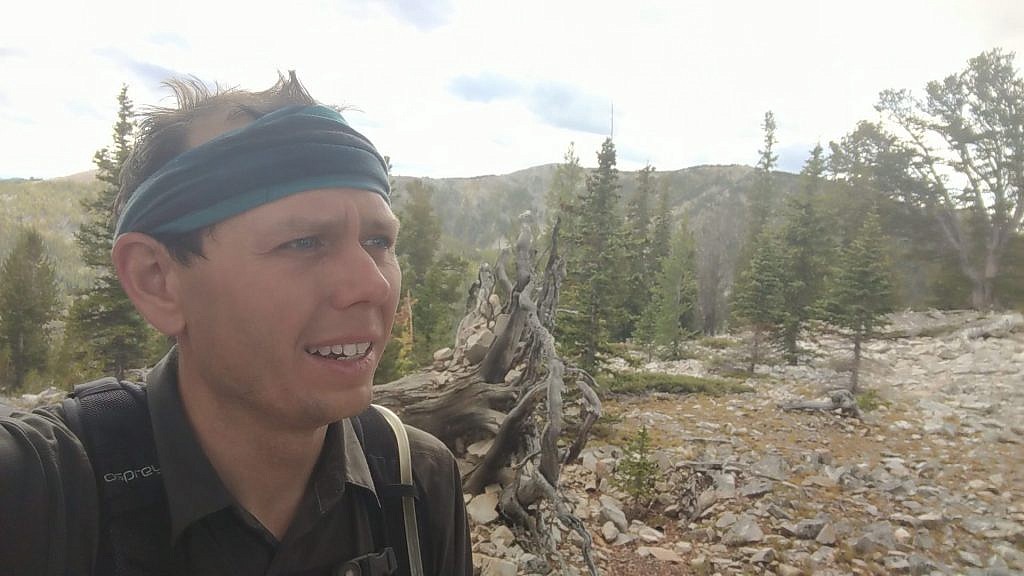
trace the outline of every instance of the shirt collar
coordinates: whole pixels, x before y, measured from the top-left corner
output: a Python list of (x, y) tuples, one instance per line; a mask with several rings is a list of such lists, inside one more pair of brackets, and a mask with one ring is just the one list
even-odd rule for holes
[[(147, 378), (148, 400), (156, 446), (165, 487), (171, 519), (171, 539), (172, 545), (189, 525), (207, 515), (236, 504), (236, 500), (226, 488), (201, 447), (188, 419), (179, 393), (177, 348), (173, 347), (169, 353), (152, 369)], [(350, 421), (346, 419), (329, 425), (319, 461), (313, 473), (311, 496), (321, 516), (337, 504), (344, 492), (346, 484), (352, 484), (367, 490), (376, 497), (373, 481), (362, 447)]]

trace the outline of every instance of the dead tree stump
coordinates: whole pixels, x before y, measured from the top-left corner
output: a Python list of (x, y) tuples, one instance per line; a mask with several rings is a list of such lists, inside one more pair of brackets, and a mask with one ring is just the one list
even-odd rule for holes
[[(521, 217), (521, 231), (515, 246), (503, 252), (493, 269), (484, 264), (471, 290), (467, 311), (459, 325), (450, 359), (437, 362), (433, 370), (417, 373), (375, 388), (375, 401), (398, 411), (404, 422), (430, 432), (455, 449), (483, 440), (492, 441), (484, 456), (463, 477), (464, 490), (475, 495), (491, 484), (501, 484), (500, 511), (538, 551), (546, 551), (561, 557), (559, 546), (550, 537), (555, 520), (579, 534), (582, 555), (592, 575), (598, 574), (592, 554), (592, 540), (582, 521), (571, 513), (559, 483), (562, 465), (575, 460), (585, 445), (592, 426), (602, 412), (591, 375), (571, 365), (558, 355), (551, 332), (565, 269), (564, 259), (558, 253), (558, 223), (554, 226), (545, 266), (539, 276), (534, 269), (536, 257), (530, 223), (532, 217), (528, 212)], [(579, 391), (576, 401), (581, 405), (579, 421), (572, 423), (573, 437), (567, 437), (563, 406), (567, 383)], [(509, 258), (514, 258), (514, 281), (506, 269)]]

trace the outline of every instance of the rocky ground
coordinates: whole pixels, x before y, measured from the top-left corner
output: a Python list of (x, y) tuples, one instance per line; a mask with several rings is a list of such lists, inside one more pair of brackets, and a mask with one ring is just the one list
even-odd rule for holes
[[(580, 464), (567, 468), (564, 477), (576, 510), (592, 533), (602, 575), (679, 574), (1024, 574), (1024, 319), (1019, 314), (986, 316), (966, 313), (908, 313), (895, 316), (890, 334), (868, 344), (863, 386), (876, 392), (881, 405), (859, 420), (828, 412), (785, 412), (778, 407), (793, 400), (816, 398), (848, 378), (846, 344), (836, 338), (814, 343), (805, 365), (760, 367), (760, 377), (749, 379), (753, 393), (717, 397), (654, 395), (606, 400), (605, 408), (615, 423), (613, 436), (592, 440)], [(491, 495), (471, 501), (477, 561), (485, 575), (546, 574), (541, 561), (522, 550), (490, 505)], [(653, 456), (659, 467), (656, 501), (647, 515), (632, 513), (627, 499), (610, 483), (626, 436), (646, 424), (657, 447)], [(646, 369), (704, 375), (723, 362), (712, 356), (729, 352), (705, 350), (703, 359), (650, 365)], [(578, 558), (566, 557), (555, 573), (586, 574)]]
[[(606, 434), (592, 439), (579, 463), (566, 468), (563, 477), (572, 509), (588, 524), (601, 574), (618, 576), (684, 574), (1024, 574), (1024, 319), (1020, 314), (934, 313), (895, 314), (887, 336), (867, 343), (862, 387), (873, 390), (880, 405), (860, 420), (825, 411), (785, 412), (779, 406), (797, 400), (816, 399), (848, 380), (849, 346), (838, 337), (803, 343), (810, 350), (799, 366), (759, 366), (757, 377), (746, 380), (754, 392), (723, 396), (680, 396), (660, 394), (604, 399)], [(572, 534), (566, 530), (550, 535), (563, 543), (563, 558), (540, 558), (526, 551), (516, 533), (504, 525), (496, 509), (498, 494), (492, 491), (469, 501), (476, 562), (484, 576), (514, 576), (518, 574), (587, 574)], [(622, 456), (622, 445), (644, 424), (651, 431), (657, 468), (656, 500), (647, 513), (638, 513), (611, 481)], [(727, 340), (694, 351), (694, 360), (650, 363), (645, 370), (704, 376), (740, 363), (741, 343)], [(26, 407), (59, 399), (61, 391), (5, 400)], [(482, 454), (485, 446), (470, 446), (470, 453)]]

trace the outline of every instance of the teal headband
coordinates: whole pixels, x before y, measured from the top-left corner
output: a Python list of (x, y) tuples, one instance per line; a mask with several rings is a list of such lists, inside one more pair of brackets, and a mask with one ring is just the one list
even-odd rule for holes
[(336, 110), (322, 106), (291, 106), (274, 111), (241, 128), (221, 135), (174, 158), (141, 184), (123, 208), (114, 236), (133, 231), (154, 235), (178, 235), (198, 230), (259, 206), (300, 192), (328, 188), (350, 188), (378, 193), (388, 204), (390, 191), (387, 164), (368, 139), (352, 128)]

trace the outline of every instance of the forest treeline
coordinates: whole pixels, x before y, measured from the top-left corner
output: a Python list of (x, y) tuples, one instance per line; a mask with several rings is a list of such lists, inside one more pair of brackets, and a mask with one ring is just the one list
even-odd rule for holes
[[(877, 120), (861, 122), (842, 138), (815, 146), (798, 176), (777, 171), (776, 117), (767, 111), (761, 126), (763, 137), (754, 168), (728, 165), (659, 173), (652, 165), (633, 173), (618, 172), (615, 142), (609, 137), (597, 152), (597, 169), (584, 168), (572, 143), (559, 164), (499, 177), (443, 180), (396, 178), (393, 204), (403, 224), (397, 249), (406, 276), (394, 335), (376, 379), (386, 382), (432, 362), (434, 350), (450, 345), (455, 326), (465, 309), (467, 290), (482, 262), (494, 263), (524, 227), (547, 243), (553, 227), (567, 266), (555, 328), (560, 351), (586, 369), (595, 369), (625, 341), (662, 357), (683, 354), (687, 339), (740, 329), (749, 335), (749, 369), (769, 356), (794, 363), (801, 359), (800, 341), (811, 331), (826, 329), (849, 334), (856, 359), (863, 340), (878, 331), (882, 314), (897, 308), (1024, 308), (1024, 238), (1021, 233), (1024, 193), (1024, 85), (1011, 54), (995, 48), (970, 60), (964, 69), (927, 85), (922, 92), (889, 89), (879, 96)], [(52, 384), (61, 386), (152, 364), (169, 344), (145, 324), (126, 301), (109, 264), (111, 224), (108, 216), (122, 164), (132, 146), (136, 117), (126, 88), (121, 89), (112, 145), (96, 153), (97, 180), (80, 194), (81, 209), (73, 211), (47, 199), (69, 199), (65, 182), (31, 182), (35, 218), (14, 217), (8, 201), (0, 215), (0, 390), (33, 389)], [(73, 228), (74, 243), (63, 240)]]

